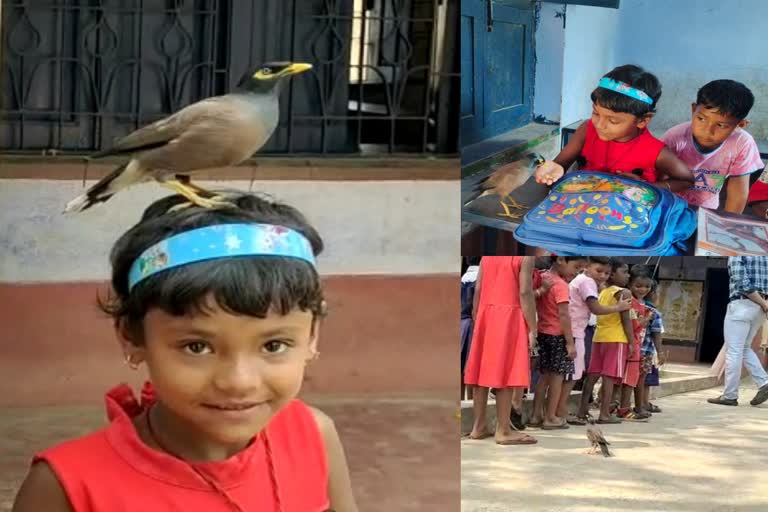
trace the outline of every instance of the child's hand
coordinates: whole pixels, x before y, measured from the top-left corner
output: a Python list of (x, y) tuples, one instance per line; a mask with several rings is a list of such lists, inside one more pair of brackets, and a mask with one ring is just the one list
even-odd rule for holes
[(576, 349), (574, 344), (570, 343), (566, 343), (567, 357), (572, 360), (574, 360), (576, 356)]
[(550, 186), (564, 175), (564, 168), (559, 164), (551, 160), (547, 160), (542, 165), (538, 166), (534, 173), (535, 182), (549, 186)]
[(630, 360), (631, 360), (634, 358), (635, 354), (635, 349), (634, 344), (630, 342), (629, 345), (628, 355), (627, 359)]
[(544, 278), (540, 287), (541, 293), (542, 295), (548, 292), (551, 288), (553, 283), (550, 279)]
[(666, 354), (662, 353), (661, 353), (657, 355), (658, 362), (658, 366), (663, 366), (666, 362)]
[(614, 308), (616, 308), (616, 312), (619, 313), (630, 310), (632, 306), (632, 299), (630, 298), (621, 298)]

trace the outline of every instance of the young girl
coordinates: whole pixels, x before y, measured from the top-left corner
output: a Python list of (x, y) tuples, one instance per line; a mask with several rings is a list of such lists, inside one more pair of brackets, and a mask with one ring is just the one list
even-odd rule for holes
[[(589, 406), (589, 398), (598, 379), (602, 378), (600, 405), (600, 415), (597, 423), (615, 424), (622, 421), (610, 415), (611, 400), (615, 383), (621, 383), (625, 375), (626, 361), (633, 358), (633, 345), (628, 341), (632, 340), (633, 334), (629, 311), (615, 313), (598, 316), (596, 330), (594, 336), (590, 361), (588, 369), (588, 377), (583, 387), (581, 404), (577, 416), (586, 419)], [(613, 259), (611, 263), (612, 270), (606, 288), (600, 292), (598, 300), (599, 304), (606, 307), (614, 306), (631, 298), (630, 292), (625, 288), (629, 279), (629, 269), (626, 263)]]
[[(536, 385), (531, 426), (548, 430), (569, 428), (566, 419), (557, 416), (558, 409), (565, 376), (574, 372), (574, 362), (576, 351), (569, 312), (569, 292), (568, 283), (583, 270), (588, 261), (586, 256), (552, 257), (552, 267), (544, 274), (543, 279), (551, 282), (551, 289), (537, 300), (539, 369), (541, 376)], [(542, 414), (545, 396), (547, 401), (546, 411)]]
[[(620, 406), (618, 410), (618, 416), (626, 421), (646, 421), (650, 416), (643, 410), (644, 398), (643, 394), (646, 374), (641, 363), (642, 359), (641, 346), (645, 337), (647, 327), (651, 321), (653, 313), (646, 306), (644, 300), (652, 288), (652, 280), (649, 270), (642, 266), (633, 266), (630, 276), (629, 286), (632, 297), (632, 307), (630, 311), (630, 316), (632, 320), (633, 336), (630, 341), (633, 345), (633, 356), (627, 359), (626, 371), (623, 381)], [(630, 411), (630, 400), (633, 393), (635, 398), (635, 409)]]
[(38, 453), (17, 497), (13, 512), (193, 511), (208, 512), (285, 511), (356, 511), (343, 450), (332, 420), (296, 399), (308, 364), (317, 357), (319, 326), (325, 308), (320, 279), (313, 260), (323, 247), (321, 237), (296, 209), (249, 195), (233, 195), (227, 199), (238, 207), (216, 210), (193, 207), (169, 211), (187, 200), (179, 196), (166, 197), (147, 208), (141, 221), (122, 236), (111, 251), (113, 295), (102, 306), (113, 317), (126, 362), (134, 370), (145, 364), (152, 384), (146, 383), (139, 402), (125, 384), (107, 393), (108, 427)]
[(537, 182), (550, 185), (562, 177), (565, 171), (577, 160), (582, 160), (581, 169), (612, 173), (653, 183), (660, 182), (661, 186), (673, 191), (682, 191), (693, 187), (694, 178), (687, 166), (668, 148), (648, 131), (647, 126), (654, 114), (661, 94), (661, 85), (654, 75), (637, 66), (625, 65), (616, 68), (605, 75), (591, 95), (593, 106), (591, 119), (585, 122), (578, 128), (569, 142), (553, 161), (547, 161), (536, 169), (534, 176)]
[(537, 329), (532, 285), (533, 257), (482, 257), (476, 283), (475, 300), (473, 316), (475, 323), (470, 351), (464, 374), (464, 384), (475, 386), (473, 397), (474, 426), (468, 437), (476, 440), (488, 438), (492, 435), (487, 428), (486, 411), (489, 388), (495, 388), (497, 417), (495, 432), (495, 442), (502, 445), (536, 444), (536, 439), (523, 433), (513, 431), (509, 423), (514, 390), (529, 387), (529, 348), (534, 342)]

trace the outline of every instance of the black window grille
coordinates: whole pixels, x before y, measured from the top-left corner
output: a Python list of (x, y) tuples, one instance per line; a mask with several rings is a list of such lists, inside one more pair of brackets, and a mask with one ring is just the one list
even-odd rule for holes
[(313, 63), (313, 70), (294, 79), (283, 95), (280, 126), (261, 154), (455, 154), (457, 150), (459, 77), (458, 0), (2, 0), (2, 118), (0, 122), (0, 148), (5, 152), (82, 154), (108, 147), (112, 140), (202, 98), (228, 92), (245, 71), (267, 60), (287, 60)]

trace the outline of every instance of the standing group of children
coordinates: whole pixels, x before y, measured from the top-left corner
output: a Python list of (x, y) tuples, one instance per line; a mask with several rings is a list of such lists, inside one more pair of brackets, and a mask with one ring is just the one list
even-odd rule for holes
[[(653, 303), (656, 284), (648, 267), (634, 266), (631, 272), (627, 264), (619, 260), (606, 257), (550, 257), (551, 267), (541, 273), (541, 279), (551, 281), (551, 289), (537, 297), (538, 325), (538, 350), (536, 366), (541, 374), (535, 386), (534, 410), (529, 426), (547, 429), (564, 429), (571, 425), (586, 425), (594, 385), (602, 378), (598, 423), (619, 423), (623, 421), (647, 421), (654, 410), (649, 401), (648, 376), (658, 372), (662, 327), (661, 314)], [(582, 401), (577, 412), (569, 414), (567, 406), (570, 394), (578, 382), (582, 387)], [(635, 407), (630, 407), (633, 394)], [(594, 316), (595, 326), (589, 323)], [(613, 400), (615, 391), (618, 400)]]
[[(658, 385), (658, 367), (664, 363), (662, 352), (663, 317), (654, 303), (656, 287), (652, 271), (646, 266), (636, 265), (631, 268), (623, 261), (606, 257), (484, 257), (475, 273), (477, 277), (471, 310), (475, 324), (472, 334), (463, 337), (463, 356), (467, 354), (466, 366), (462, 360), (465, 384), (474, 386), (475, 419), (470, 438), (479, 439), (491, 436), (486, 427), (485, 410), (489, 388), (496, 388), (497, 417), (510, 420), (497, 421), (495, 436), (499, 444), (533, 444), (535, 439), (520, 432), (527, 423), (521, 422), (523, 390), (534, 390), (533, 410), (526, 426), (547, 430), (567, 429), (572, 425), (587, 425), (595, 384), (602, 378), (597, 424), (613, 424), (628, 421), (647, 421), (653, 413), (662, 411), (649, 402), (649, 386)], [(568, 412), (568, 399), (577, 385), (582, 388), (581, 403), (576, 411)]]

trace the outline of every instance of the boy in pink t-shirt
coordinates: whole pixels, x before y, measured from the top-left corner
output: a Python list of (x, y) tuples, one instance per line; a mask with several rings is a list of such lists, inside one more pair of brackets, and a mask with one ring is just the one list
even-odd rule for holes
[(716, 80), (708, 83), (698, 91), (696, 102), (692, 104), (692, 120), (669, 129), (661, 139), (693, 171), (695, 180), (693, 188), (679, 193), (689, 204), (718, 210), (720, 191), (728, 178), (725, 212), (742, 213), (746, 204), (749, 191), (749, 174), (764, 168), (756, 143), (752, 136), (742, 129), (750, 124), (746, 117), (754, 103), (754, 96), (746, 86), (733, 80)]

